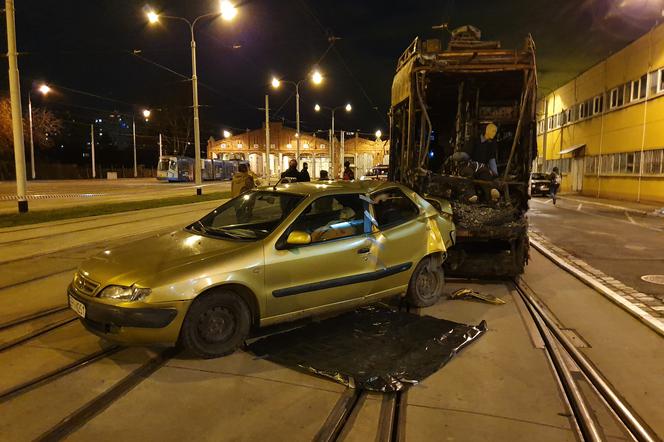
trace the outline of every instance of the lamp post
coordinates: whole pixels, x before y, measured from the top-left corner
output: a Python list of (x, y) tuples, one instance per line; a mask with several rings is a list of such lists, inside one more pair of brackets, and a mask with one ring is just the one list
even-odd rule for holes
[[(136, 135), (136, 131), (135, 116), (132, 116), (132, 127), (133, 149), (133, 156), (134, 174), (134, 178), (137, 178), (137, 150)], [(148, 121), (151, 114), (151, 111), (148, 109), (143, 109), (142, 114), (146, 122)]]
[[(338, 110), (343, 108), (347, 112), (351, 112), (352, 108), (351, 104), (347, 102), (347, 104), (343, 106), (331, 107), (321, 106), (317, 103), (314, 107), (314, 110), (317, 112), (324, 110), (330, 111), (331, 115), (331, 129), (330, 152), (330, 164), (333, 170), (331, 172), (334, 174), (333, 158), (334, 154), (335, 130), (335, 112)], [(343, 157), (342, 160), (342, 166), (343, 164)]]
[[(297, 82), (285, 80), (281, 80), (274, 77), (271, 82), (273, 88), (278, 89), (281, 83), (286, 83), (294, 86), (296, 95), (296, 157), (299, 166), (300, 156), (300, 99), (299, 90), (300, 84), (307, 80), (307, 78), (301, 80)], [(323, 79), (322, 75), (319, 70), (314, 70), (311, 74), (311, 81), (316, 85), (322, 84)]]
[(182, 17), (162, 15), (150, 10), (147, 14), (148, 21), (152, 24), (157, 23), (160, 18), (183, 21), (188, 25), (190, 32), (190, 36), (192, 71), (193, 118), (194, 126), (195, 162), (194, 173), (195, 179), (195, 183), (197, 187), (196, 191), (198, 195), (202, 194), (201, 158), (200, 143), (199, 109), (198, 98), (198, 83), (196, 65), (196, 46), (194, 29), (196, 25), (201, 19), (219, 16), (226, 21), (231, 21), (237, 14), (237, 9), (227, 0), (221, 0), (220, 5), (220, 9), (218, 12), (201, 15), (192, 21)]
[[(33, 123), (33, 119), (31, 99), (32, 91), (28, 91), (28, 96), (29, 131), (30, 139), (30, 144), (31, 166), (31, 177), (33, 181), (36, 177), (36, 174), (34, 156), (34, 146)], [(50, 92), (50, 88), (47, 84), (42, 84), (38, 89), (40, 93), (45, 96)]]

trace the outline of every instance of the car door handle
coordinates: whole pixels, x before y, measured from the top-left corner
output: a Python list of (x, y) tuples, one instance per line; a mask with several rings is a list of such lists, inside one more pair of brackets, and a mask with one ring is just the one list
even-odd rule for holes
[(370, 253), (370, 248), (371, 247), (367, 247), (369, 246), (358, 249), (357, 252), (359, 254), (365, 254)]

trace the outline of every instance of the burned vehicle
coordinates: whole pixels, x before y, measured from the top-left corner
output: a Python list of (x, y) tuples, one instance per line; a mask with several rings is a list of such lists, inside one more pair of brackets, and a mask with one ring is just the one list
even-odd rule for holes
[(479, 30), (471, 25), (452, 30), (446, 49), (440, 39), (421, 40), (417, 37), (399, 58), (391, 92), (390, 162), (389, 179), (407, 185), (431, 201), (441, 198), (449, 200), (453, 205), (458, 241), (445, 263), (448, 275), (482, 277), (510, 277), (522, 273), (528, 258), (527, 217), (531, 164), (536, 154), (536, 93), (537, 83), (534, 41), (528, 36), (522, 49), (514, 50), (502, 49), (499, 41), (483, 41)]

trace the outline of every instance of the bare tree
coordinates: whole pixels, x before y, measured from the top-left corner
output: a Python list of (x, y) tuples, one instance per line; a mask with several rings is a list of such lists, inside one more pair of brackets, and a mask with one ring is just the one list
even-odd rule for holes
[[(53, 148), (55, 135), (62, 130), (63, 122), (51, 112), (42, 108), (33, 108), (33, 132), (35, 145), (41, 148)], [(13, 136), (11, 114), (11, 105), (9, 97), (0, 97), (0, 154), (6, 155), (13, 150)], [(24, 135), (26, 142), (26, 147), (28, 147), (29, 133), (29, 125), (28, 116), (26, 115), (23, 120)]]

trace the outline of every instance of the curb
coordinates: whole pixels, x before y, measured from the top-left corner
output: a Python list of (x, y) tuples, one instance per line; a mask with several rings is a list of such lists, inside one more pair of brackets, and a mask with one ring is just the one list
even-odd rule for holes
[(531, 238), (529, 241), (532, 246), (555, 264), (572, 275), (607, 298), (615, 304), (625, 310), (644, 324), (664, 338), (664, 323), (639, 307), (624, 299), (621, 295), (600, 282), (565, 261), (560, 257), (537, 241)]

